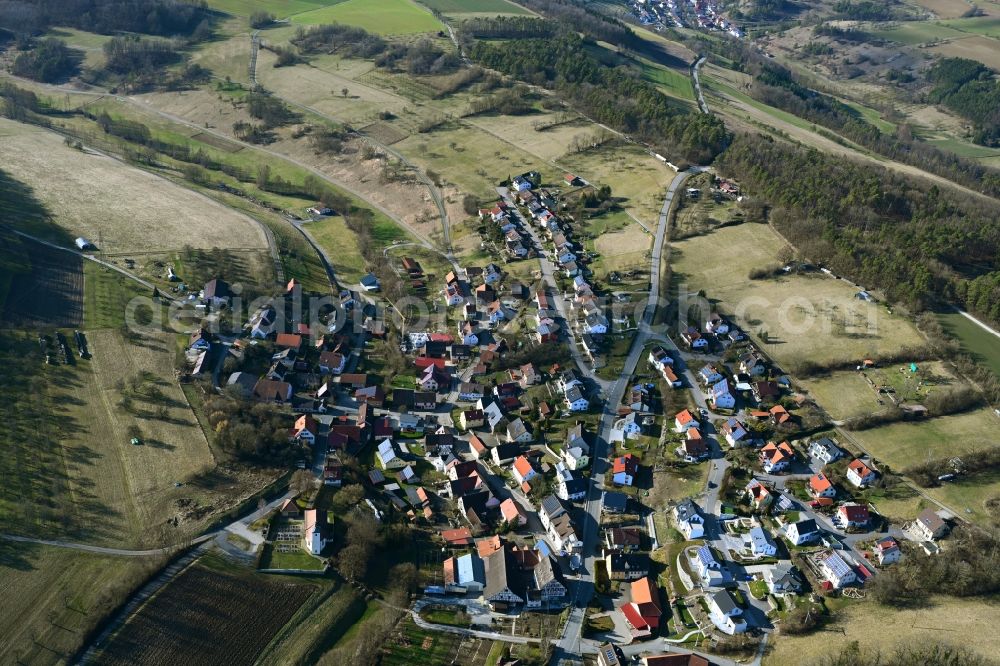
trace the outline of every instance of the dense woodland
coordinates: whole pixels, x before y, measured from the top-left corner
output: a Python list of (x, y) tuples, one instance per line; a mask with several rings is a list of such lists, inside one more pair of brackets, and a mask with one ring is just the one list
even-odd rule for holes
[(63, 41), (51, 38), (38, 41), (31, 50), (20, 53), (15, 59), (10, 70), (14, 75), (48, 83), (58, 82), (70, 78), (78, 73), (84, 55), (79, 51), (68, 47)]
[(944, 58), (935, 63), (928, 74), (928, 79), (935, 85), (929, 94), (930, 101), (942, 104), (950, 110), (973, 122), (974, 128), (973, 141), (988, 146), (1000, 146), (1000, 81), (995, 76), (995, 72), (975, 61), (959, 58)]
[(184, 36), (199, 40), (210, 35), (209, 14), (204, 0), (0, 0), (0, 26), (18, 35), (30, 35), (43, 31), (52, 26), (67, 26), (102, 34), (121, 32), (141, 33), (160, 36)]
[(529, 39), (499, 43), (477, 40), (468, 54), (474, 61), (518, 79), (555, 90), (569, 103), (592, 118), (650, 143), (666, 154), (679, 154), (689, 161), (706, 163), (723, 150), (729, 137), (722, 122), (713, 116), (693, 112), (675, 105), (654, 86), (626, 67), (609, 68), (587, 52), (594, 45), (571, 31), (553, 39)]
[(1000, 203), (963, 196), (952, 191), (905, 179), (878, 167), (861, 164), (757, 136), (739, 136), (716, 163), (722, 175), (740, 180), (747, 189), (772, 205), (771, 218), (777, 229), (799, 250), (802, 257), (820, 263), (867, 286), (884, 290), (889, 298), (919, 309), (950, 301), (993, 322), (1000, 322)]

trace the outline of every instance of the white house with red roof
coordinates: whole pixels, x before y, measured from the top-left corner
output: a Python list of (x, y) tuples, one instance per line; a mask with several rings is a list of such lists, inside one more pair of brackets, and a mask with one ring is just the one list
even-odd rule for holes
[(524, 455), (517, 457), (514, 461), (512, 467), (512, 474), (519, 485), (530, 481), (538, 475), (537, 472)]
[(700, 428), (699, 422), (697, 420), (689, 410), (685, 409), (677, 414), (675, 417), (675, 432), (682, 433), (691, 428)]
[(814, 498), (825, 497), (832, 498), (836, 496), (836, 488), (826, 475), (822, 473), (818, 473), (810, 478), (808, 484), (808, 491)]
[(850, 483), (856, 487), (861, 488), (868, 486), (875, 481), (877, 477), (877, 473), (873, 470), (860, 459), (855, 459), (847, 467), (846, 477)]
[(508, 498), (500, 504), (499, 508), (503, 519), (508, 525), (521, 526), (527, 524), (527, 517), (520, 505), (512, 498)]

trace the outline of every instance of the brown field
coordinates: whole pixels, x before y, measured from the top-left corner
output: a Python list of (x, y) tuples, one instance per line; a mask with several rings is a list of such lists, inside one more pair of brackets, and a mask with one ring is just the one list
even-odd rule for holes
[(913, 0), (914, 3), (933, 13), (938, 18), (947, 19), (960, 17), (971, 8), (971, 4), (965, 0)]
[(129, 619), (103, 650), (99, 658), (100, 663), (112, 665), (157, 664), (248, 664), (253, 662), (271, 640), (315, 590), (314, 585), (290, 583), (282, 579), (257, 576), (224, 574), (196, 564), (181, 574)]
[(601, 255), (601, 265), (607, 271), (619, 271), (647, 267), (649, 260), (649, 250), (652, 244), (653, 236), (647, 233), (637, 224), (632, 224), (621, 231), (602, 234), (594, 240), (595, 248)]
[(670, 259), (676, 283), (691, 296), (702, 290), (726, 312), (732, 314), (751, 336), (758, 337), (761, 330), (768, 333), (769, 341), (763, 348), (780, 364), (808, 361), (822, 363), (853, 360), (922, 345), (924, 340), (912, 324), (901, 317), (888, 314), (882, 304), (862, 302), (855, 298), (856, 290), (845, 283), (819, 274), (795, 275), (752, 281), (747, 278), (750, 269), (776, 264), (776, 253), (785, 243), (769, 226), (750, 223), (723, 228), (706, 235), (686, 239), (672, 244)]
[(22, 249), (31, 263), (31, 271), (13, 276), (0, 320), (3, 327), (31, 329), (37, 327), (79, 327), (83, 320), (83, 260), (77, 255), (53, 249), (26, 239), (19, 239), (18, 247)]
[(819, 663), (828, 655), (841, 649), (850, 641), (856, 641), (864, 648), (876, 648), (890, 653), (895, 647), (909, 644), (946, 642), (967, 648), (987, 659), (991, 659), (1000, 653), (1000, 635), (993, 628), (1000, 619), (1000, 605), (981, 600), (936, 597), (925, 607), (916, 609), (884, 608), (869, 602), (852, 603), (837, 612), (830, 627), (807, 636), (778, 636), (764, 658), (763, 666), (799, 666)]
[(203, 196), (184, 189), (156, 176), (101, 155), (72, 149), (56, 133), (6, 120), (0, 120), (0, 136), (4, 146), (4, 168), (12, 175), (34, 188), (35, 196), (49, 209), (55, 222), (72, 236), (83, 235), (94, 242), (101, 241), (100, 249), (111, 252), (179, 249), (185, 245), (201, 248), (221, 247), (266, 248), (265, 238), (253, 221), (222, 206)]
[(995, 70), (1000, 69), (1000, 41), (980, 35), (974, 35), (950, 41), (940, 45), (928, 48), (927, 51), (941, 56), (966, 58), (978, 61)]
[(0, 593), (4, 600), (4, 611), (0, 616), (0, 663), (9, 664), (17, 663), (44, 666), (66, 663), (101, 619), (123, 600), (139, 582), (155, 568), (162, 565), (161, 557), (135, 558), (103, 556), (67, 549), (0, 541)]

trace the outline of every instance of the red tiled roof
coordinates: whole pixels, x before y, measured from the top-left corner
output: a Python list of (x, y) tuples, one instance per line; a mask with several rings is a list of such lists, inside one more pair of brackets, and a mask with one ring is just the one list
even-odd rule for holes
[(675, 419), (679, 424), (683, 426), (692, 421), (696, 420), (689, 410), (686, 409), (676, 415)]
[(280, 347), (293, 348), (297, 349), (301, 347), (302, 341), (302, 336), (295, 334), (281, 333), (277, 335), (275, 343)]
[(468, 545), (473, 543), (473, 540), (471, 532), (468, 528), (457, 528), (459, 529), (454, 529), (442, 531), (441, 534), (442, 538), (448, 543), (452, 545)]

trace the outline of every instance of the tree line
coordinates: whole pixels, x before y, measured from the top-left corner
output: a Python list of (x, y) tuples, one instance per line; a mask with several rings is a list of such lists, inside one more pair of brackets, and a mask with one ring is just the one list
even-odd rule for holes
[(881, 168), (781, 143), (758, 135), (739, 136), (717, 162), (721, 174), (740, 180), (747, 189), (772, 205), (771, 222), (804, 256), (862, 284), (883, 290), (889, 298), (919, 311), (940, 303), (956, 303), (990, 321), (1000, 322), (1000, 287), (988, 292), (981, 285), (996, 281), (1000, 267), (1000, 203), (978, 199), (897, 175)]
[(10, 71), (17, 76), (28, 78), (38, 81), (49, 83), (57, 82), (70, 78), (79, 72), (80, 65), (83, 60), (83, 53), (78, 50), (69, 48), (62, 40), (49, 38), (37, 41), (32, 49), (20, 53), (15, 59)]
[(555, 39), (530, 39), (499, 43), (477, 40), (469, 51), (470, 58), (486, 67), (496, 70), (518, 79), (554, 90), (573, 106), (598, 121), (635, 136), (653, 145), (666, 154), (679, 154), (693, 162), (708, 162), (724, 148), (729, 138), (722, 122), (712, 115), (696, 113), (676, 106), (652, 84), (646, 81), (635, 71), (626, 67), (609, 68), (586, 50), (594, 44), (574, 33), (566, 33)]
[(211, 35), (210, 13), (204, 0), (5, 0), (0, 3), (0, 25), (19, 36), (36, 34), (54, 26), (67, 26), (102, 34), (122, 32), (140, 33), (161, 36), (183, 36), (199, 41)]
[(336, 53), (350, 58), (373, 59), (377, 66), (414, 75), (445, 74), (457, 70), (462, 62), (457, 54), (445, 51), (428, 39), (421, 39), (411, 43), (390, 42), (361, 28), (337, 24), (328, 24), (305, 29), (299, 28), (291, 41), (303, 54)]

